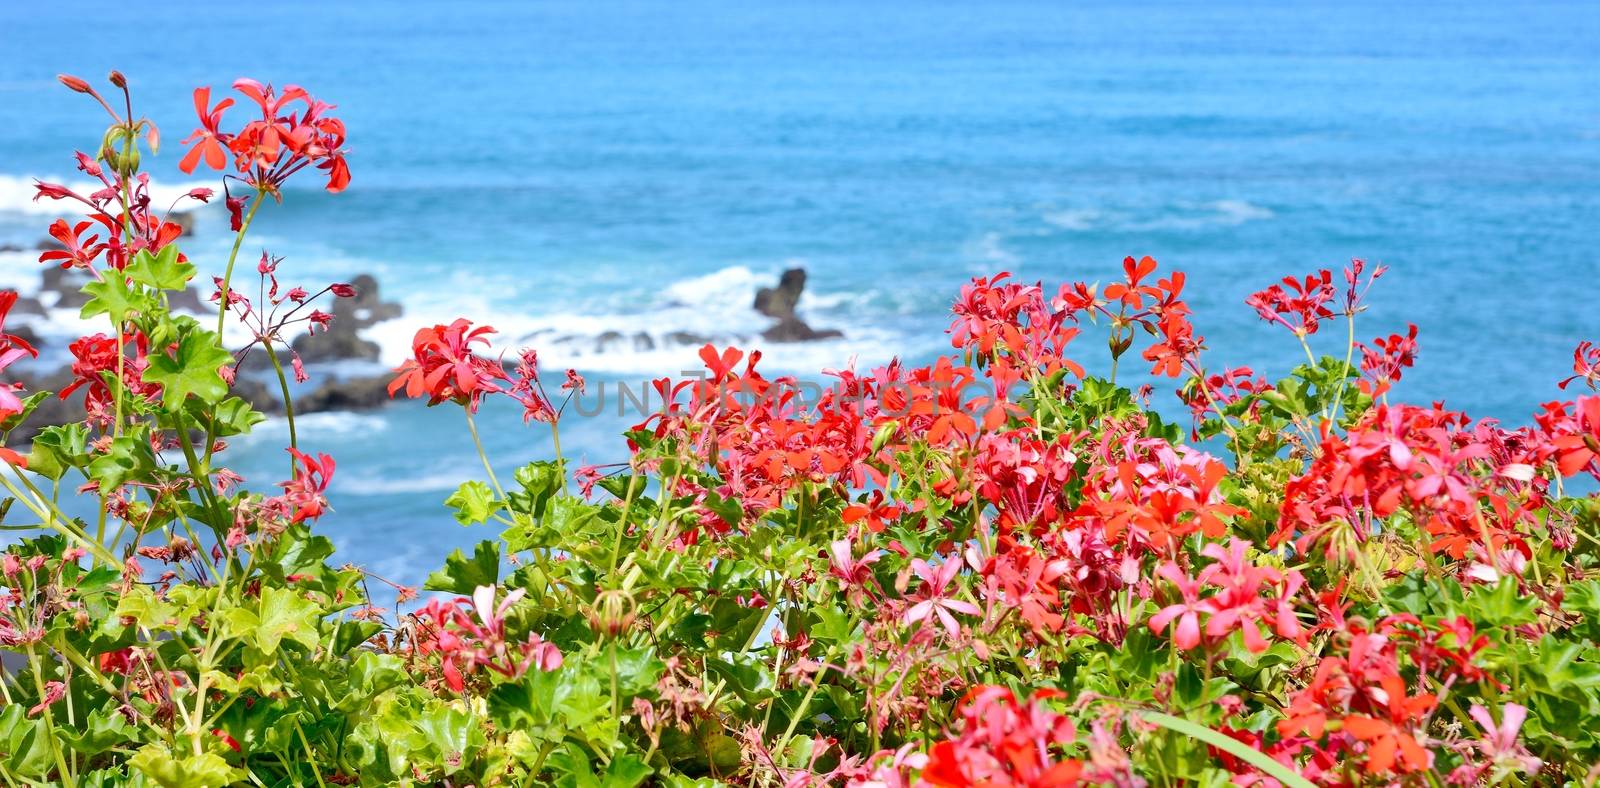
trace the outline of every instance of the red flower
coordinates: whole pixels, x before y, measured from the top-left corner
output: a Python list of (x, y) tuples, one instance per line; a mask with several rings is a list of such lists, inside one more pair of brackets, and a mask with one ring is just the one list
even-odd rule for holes
[(1381, 337), (1374, 339), (1372, 348), (1360, 346), (1362, 356), (1361, 365), (1362, 373), (1374, 383), (1373, 394), (1380, 393), (1388, 388), (1389, 384), (1400, 381), (1403, 369), (1413, 366), (1417, 351), (1417, 339), (1418, 327), (1410, 323), (1407, 335), (1392, 334), (1386, 339)]
[(1331, 271), (1323, 269), (1300, 280), (1293, 277), (1285, 277), (1280, 285), (1275, 284), (1246, 298), (1247, 305), (1253, 306), (1264, 321), (1283, 325), (1301, 337), (1316, 333), (1320, 320), (1333, 317), (1334, 313), (1326, 307), (1336, 294), (1331, 282)]
[(564, 659), (558, 648), (531, 631), (523, 642), (509, 641), (506, 629), (506, 613), (527, 594), (524, 589), (513, 590), (497, 601), (496, 586), (477, 586), (470, 601), (459, 597), (449, 602), (434, 598), (418, 614), (422, 637), (417, 640), (415, 648), (423, 654), (437, 654), (440, 660), (442, 675), (449, 689), (459, 693), (465, 690), (465, 676), (472, 674), (479, 667), (486, 667), (506, 678), (517, 679), (533, 668), (548, 672), (560, 668)]
[(279, 484), (285, 491), (283, 498), (290, 509), (292, 522), (298, 523), (307, 520), (315, 520), (324, 514), (327, 508), (325, 493), (335, 469), (334, 459), (326, 454), (319, 454), (315, 459), (293, 448), (288, 449), (297, 462), (294, 479)]
[(1155, 271), (1158, 265), (1156, 260), (1149, 256), (1144, 256), (1136, 262), (1133, 257), (1127, 256), (1123, 262), (1125, 280), (1107, 286), (1104, 291), (1105, 298), (1114, 301), (1120, 301), (1123, 306), (1137, 311), (1143, 308), (1145, 298), (1160, 299), (1163, 292), (1156, 287), (1140, 284), (1142, 279)]
[[(108, 425), (114, 416), (115, 393), (107, 381), (107, 375), (115, 379), (118, 369), (118, 341), (99, 333), (74, 340), (68, 347), (74, 358), (71, 369), (74, 380), (59, 392), (59, 398), (65, 400), (82, 387), (86, 390), (85, 411), (91, 421)], [(121, 368), (123, 386), (135, 397), (151, 399), (161, 391), (160, 385), (144, 381), (142, 373), (148, 365), (146, 337), (136, 331), (124, 336), (124, 347), (131, 347), (134, 352), (132, 359), (123, 357)]]
[(920, 779), (928, 784), (948, 788), (1027, 786), (1038, 788), (1055, 788), (1075, 785), (1083, 767), (1077, 760), (1061, 758), (1054, 751), (1074, 741), (1077, 735), (1069, 718), (1046, 707), (1043, 701), (1061, 696), (1059, 692), (1045, 689), (1037, 690), (1027, 702), (1019, 702), (1010, 690), (996, 686), (978, 686), (969, 692), (960, 706), (961, 728), (959, 735), (933, 746)]
[(1579, 344), (1574, 351), (1573, 369), (1576, 374), (1562, 381), (1558, 385), (1563, 390), (1575, 380), (1582, 380), (1592, 389), (1600, 388), (1600, 347), (1589, 341), (1584, 341)]
[[(326, 114), (335, 106), (313, 99), (304, 89), (290, 85), (280, 93), (271, 86), (249, 79), (239, 79), (232, 87), (261, 109), (261, 118), (248, 122), (234, 134), (220, 129), (223, 112), (235, 102), (229, 98), (209, 107), (210, 87), (197, 88), (193, 97), (200, 125), (184, 142), (195, 143), (179, 164), (182, 171), (191, 173), (202, 158), (210, 168), (223, 169), (231, 152), (234, 167), (254, 187), (275, 195), (288, 177), (310, 165), (327, 172), (327, 191), (341, 192), (351, 180), (344, 150), (345, 128), (341, 121)], [(227, 205), (234, 214), (243, 203), (229, 200)], [(290, 106), (301, 103), (306, 108), (297, 114)]]
[(865, 520), (869, 531), (876, 533), (884, 531), (887, 522), (895, 521), (901, 516), (902, 510), (900, 506), (886, 503), (882, 490), (873, 490), (868, 501), (847, 506), (840, 515), (844, 523), (850, 524)]
[(49, 228), (48, 233), (66, 248), (47, 250), (40, 255), (39, 262), (61, 261), (61, 268), (70, 268), (74, 266), (91, 267), (94, 260), (107, 248), (106, 244), (98, 243), (99, 235), (90, 235), (87, 240), (80, 241), (80, 236), (94, 224), (87, 220), (70, 226), (65, 219), (57, 219)]
[(232, 98), (223, 99), (214, 107), (208, 109), (211, 90), (209, 86), (197, 88), (192, 95), (201, 126), (182, 142), (186, 144), (197, 142), (179, 162), (179, 169), (185, 173), (192, 173), (202, 157), (209, 168), (222, 170), (227, 162), (224, 144), (225, 135), (219, 127), (224, 111), (235, 103)]
[(388, 386), (390, 397), (402, 389), (410, 399), (428, 395), (430, 406), (446, 401), (454, 401), (476, 411), (484, 396), (505, 391), (496, 381), (511, 381), (510, 377), (499, 364), (475, 355), (471, 350), (473, 344), (488, 345), (487, 335), (495, 333), (493, 327), (483, 326), (474, 329), (471, 322), (463, 318), (455, 321), (448, 326), (437, 325), (419, 330), (413, 339), (413, 357), (394, 370), (398, 375)]
[(1174, 646), (1180, 650), (1192, 649), (1199, 645), (1201, 640), (1200, 615), (1211, 615), (1215, 609), (1209, 600), (1199, 600), (1200, 582), (1187, 577), (1177, 565), (1169, 561), (1161, 564), (1156, 570), (1156, 574), (1174, 584), (1182, 594), (1182, 601), (1163, 608), (1149, 619), (1148, 625), (1153, 632), (1159, 632), (1176, 623), (1172, 628), (1171, 637)]
[[(1575, 432), (1554, 438), (1552, 444), (1560, 473), (1564, 476), (1573, 476), (1600, 459), (1600, 397), (1581, 397), (1576, 404)], [(1600, 468), (1595, 468), (1596, 472), (1600, 474)]]

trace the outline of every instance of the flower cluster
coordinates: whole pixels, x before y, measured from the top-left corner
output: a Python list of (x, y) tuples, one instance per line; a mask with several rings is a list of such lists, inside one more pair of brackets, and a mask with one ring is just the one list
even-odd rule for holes
[[(104, 146), (78, 166), (105, 187), (87, 195), (41, 182), (38, 196), (84, 207), (84, 216), (56, 222), (43, 262), (87, 269), (83, 315), (100, 323), (71, 345), (71, 380), (55, 395), (85, 403), (75, 422), (16, 432), (53, 393), (0, 384), (5, 527), (16, 535), (0, 553), (0, 646), (24, 657), (0, 679), (0, 773), (17, 784), (336, 785), (1072, 786), (1077, 784), (1278, 786), (1584, 784), (1600, 777), (1600, 563), (1593, 534), (1600, 510), (1600, 395), (1543, 403), (1520, 428), (1399, 399), (1418, 356), (1416, 326), (1355, 345), (1364, 299), (1383, 269), (1362, 262), (1284, 280), (1249, 297), (1244, 308), (1292, 332), (1309, 357), (1290, 371), (1214, 364), (1183, 295), (1187, 279), (1146, 257), (1126, 257), (1109, 284), (1020, 282), (1005, 274), (972, 280), (954, 302), (948, 356), (827, 372), (838, 384), (808, 402), (789, 378), (767, 376), (759, 352), (706, 345), (701, 376), (654, 381), (663, 406), (628, 432), (623, 461), (569, 469), (560, 449), (561, 414), (586, 383), (575, 370), (547, 391), (535, 349), (522, 349), (511, 366), (491, 353), (492, 328), (465, 319), (421, 329), (389, 392), (463, 409), (484, 469), (444, 500), (451, 519), (488, 537), (448, 556), (420, 590), (333, 559), (334, 457), (300, 449), (288, 378), (309, 375), (285, 340), (290, 327), (326, 328), (317, 296), (353, 297), (348, 284), (311, 290), (280, 285), (281, 260), (264, 253), (254, 295), (229, 287), (234, 259), (190, 260), (150, 203), (140, 155), (159, 139), (150, 120), (114, 111), (86, 81), (63, 78), (114, 117)], [(302, 90), (242, 81), (235, 87), (262, 113), (236, 132), (220, 128), (231, 102), (195, 93), (201, 122), (181, 167), (207, 163), (256, 190), (252, 213), (299, 168), (323, 167), (334, 191), (345, 184), (343, 127)], [(291, 478), (262, 493), (227, 466), (228, 443), (264, 418), (234, 391), (240, 359), (260, 348), (284, 393)], [(555, 460), (527, 462), (503, 484), (477, 436), (476, 416), (502, 406), (549, 430)], [(167, 306), (208, 265), (216, 284), (217, 331)], [(1117, 382), (1118, 363), (1136, 351), (1176, 400)], [(4, 325), (17, 294), (0, 292), (0, 370), (37, 354)], [(1561, 388), (1595, 384), (1600, 355), (1583, 343)], [(1305, 339), (1339, 320), (1351, 344), (1318, 359)], [(1092, 376), (1079, 351), (1107, 348), (1110, 374)], [(238, 249), (251, 222), (230, 192)], [(230, 316), (249, 336), (237, 350), (223, 345)], [(1192, 416), (1186, 430), (1163, 416), (1169, 403)]]

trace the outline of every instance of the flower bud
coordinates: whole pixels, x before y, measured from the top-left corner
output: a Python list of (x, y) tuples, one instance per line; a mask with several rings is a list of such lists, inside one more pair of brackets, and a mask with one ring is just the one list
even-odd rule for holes
[(126, 89), (127, 85), (126, 80), (123, 74), (114, 69), (109, 72), (108, 79), (113, 85), (120, 89)]
[(632, 628), (635, 618), (634, 602), (630, 594), (621, 590), (612, 590), (599, 593), (593, 606), (586, 611), (586, 616), (593, 631), (600, 636), (614, 639)]
[(329, 289), (336, 297), (345, 298), (351, 298), (356, 297), (357, 291), (351, 284), (345, 283), (336, 283), (331, 285)]
[(60, 74), (56, 77), (63, 85), (76, 92), (93, 95), (94, 92), (91, 86), (84, 80), (74, 76), (64, 74)]
[(894, 421), (889, 421), (882, 425), (874, 435), (871, 444), (871, 452), (875, 454), (883, 449), (895, 435), (899, 427), (898, 422)]

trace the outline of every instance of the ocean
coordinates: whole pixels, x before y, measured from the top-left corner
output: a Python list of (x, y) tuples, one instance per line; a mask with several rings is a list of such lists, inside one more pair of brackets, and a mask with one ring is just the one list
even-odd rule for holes
[[(301, 85), (338, 108), (350, 131), (354, 180), (346, 194), (326, 196), (309, 177), (261, 212), (245, 252), (284, 255), (284, 281), (317, 284), (370, 272), (407, 314), (372, 329), (388, 365), (403, 357), (416, 326), (465, 316), (501, 329), (497, 349), (537, 346), (553, 380), (571, 365), (595, 380), (628, 386), (695, 367), (694, 335), (763, 348), (773, 372), (874, 365), (895, 356), (924, 362), (946, 347), (947, 306), (964, 280), (1002, 270), (1047, 283), (1114, 278), (1124, 255), (1149, 255), (1189, 274), (1190, 299), (1213, 366), (1247, 364), (1275, 378), (1301, 358), (1290, 336), (1258, 320), (1243, 298), (1280, 277), (1363, 259), (1389, 266), (1357, 328), (1362, 340), (1420, 325), (1421, 356), (1399, 393), (1517, 424), (1557, 395), (1577, 341), (1600, 339), (1600, 8), (1593, 3), (907, 2), (318, 2), (196, 3), (0, 2), (0, 245), (34, 246), (58, 207), (30, 202), (32, 178), (73, 181), (71, 150), (96, 146), (104, 115), (53, 81), (59, 71), (99, 80), (112, 67), (129, 75), (138, 109), (162, 127), (165, 149), (145, 164), (165, 191), (218, 181), (179, 174), (180, 141), (194, 125), (191, 88), (245, 77)], [(460, 480), (481, 473), (459, 410), (405, 402), (372, 412), (311, 414), (300, 421), (304, 447), (337, 455), (331, 513), (320, 524), (349, 558), (398, 581), (417, 582), (450, 550), (493, 534), (456, 525), (440, 502)], [(844, 339), (792, 345), (763, 345), (752, 294), (795, 265), (811, 275), (800, 312), (814, 326), (843, 330)], [(497, 467), (549, 456), (549, 432), (500, 402), (480, 417)], [(626, 456), (614, 403), (606, 416), (568, 418), (561, 437), (573, 461), (611, 462)], [(284, 477), (286, 429), (272, 421), (232, 448), (233, 464), (260, 489)], [(221, 208), (204, 209), (184, 250), (209, 274), (219, 272), (230, 240)], [(37, 251), (0, 252), (0, 286), (38, 288)], [(57, 355), (80, 330), (68, 309), (34, 325)], [(1090, 330), (1080, 355), (1095, 369), (1104, 346)]]

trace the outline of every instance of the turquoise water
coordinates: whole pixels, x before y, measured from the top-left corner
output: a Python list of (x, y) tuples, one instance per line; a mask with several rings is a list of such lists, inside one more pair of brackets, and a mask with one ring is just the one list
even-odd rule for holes
[[(672, 374), (693, 362), (692, 348), (671, 345), (674, 330), (745, 339), (764, 325), (747, 308), (753, 290), (792, 264), (809, 268), (812, 284), (801, 307), (813, 324), (844, 329), (845, 341), (769, 349), (774, 365), (800, 371), (938, 352), (946, 304), (967, 277), (1003, 270), (1046, 281), (1110, 278), (1124, 254), (1146, 254), (1189, 272), (1197, 323), (1218, 364), (1250, 363), (1269, 375), (1286, 371), (1300, 351), (1241, 302), (1277, 277), (1363, 258), (1391, 265), (1359, 332), (1366, 338), (1419, 323), (1423, 355), (1402, 393), (1517, 423), (1556, 391), (1577, 340), (1600, 338), (1600, 12), (1593, 3), (1498, 4), (1104, 3), (473, 3), (0, 4), (0, 243), (33, 243), (54, 214), (27, 201), (31, 176), (68, 179), (70, 147), (95, 145), (98, 109), (52, 82), (60, 70), (97, 78), (113, 66), (130, 75), (141, 108), (162, 126), (169, 149), (148, 164), (163, 183), (182, 187), (177, 141), (191, 129), (190, 88), (246, 76), (300, 84), (339, 106), (354, 145), (352, 188), (332, 198), (303, 182), (284, 205), (265, 208), (249, 248), (269, 248), (308, 284), (372, 271), (409, 314), (376, 332), (393, 362), (418, 323), (469, 315), (543, 347), (550, 362), (621, 382)], [(477, 464), (458, 412), (402, 404), (374, 413), (311, 416), (309, 447), (339, 456), (328, 530), (358, 561), (415, 581), (446, 549), (487, 535), (454, 526), (438, 503)], [(505, 466), (548, 452), (548, 436), (505, 408), (488, 410), (490, 452)], [(262, 484), (282, 478), (284, 429), (272, 424), (236, 449), (238, 466)], [(617, 459), (619, 418), (573, 419), (563, 441), (590, 460)], [(224, 216), (204, 213), (189, 252), (218, 267), (227, 242)], [(646, 331), (656, 349), (595, 354), (593, 336)], [(38, 264), (16, 253), (0, 255), (0, 278), (29, 288)]]

